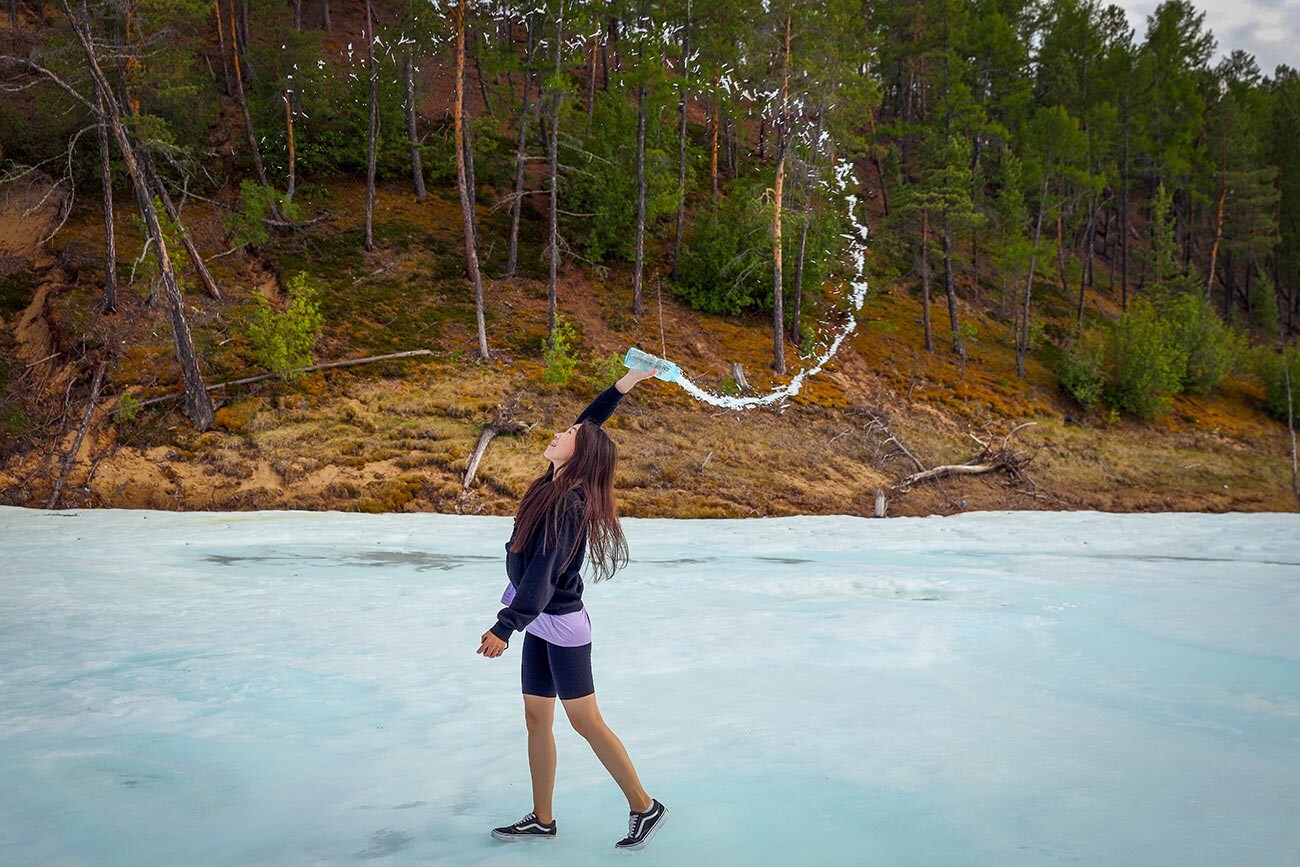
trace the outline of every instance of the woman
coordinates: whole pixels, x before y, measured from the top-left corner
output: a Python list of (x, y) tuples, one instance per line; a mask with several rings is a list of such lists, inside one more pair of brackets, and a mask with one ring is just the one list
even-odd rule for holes
[(591, 623), (581, 601), (583, 585), (579, 572), (589, 540), (596, 581), (609, 577), (627, 562), (627, 547), (618, 522), (613, 483), (617, 448), (601, 427), (626, 392), (653, 373), (633, 370), (596, 398), (571, 427), (555, 436), (544, 453), (552, 465), (524, 493), (510, 542), (506, 543), (509, 582), (496, 623), (482, 635), (478, 653), (493, 659), (503, 654), (514, 631), (524, 631), (521, 667), (534, 810), (515, 824), (494, 829), (491, 836), (502, 841), (553, 839), (558, 831), (551, 811), (557, 755), (552, 729), (557, 694), (574, 729), (585, 738), (627, 797), (630, 813), (628, 835), (615, 844), (618, 849), (641, 850), (663, 825), (669, 811), (644, 791), (623, 744), (602, 719), (596, 704), (591, 664)]

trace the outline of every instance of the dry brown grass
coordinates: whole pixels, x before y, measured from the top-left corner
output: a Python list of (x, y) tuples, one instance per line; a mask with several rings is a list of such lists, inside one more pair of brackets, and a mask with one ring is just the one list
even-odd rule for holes
[[(546, 285), (534, 279), (487, 280), (491, 362), (475, 363), (471, 297), (454, 261), (459, 213), (445, 195), (419, 203), (400, 189), (380, 190), (377, 219), (389, 246), (374, 254), (358, 253), (361, 188), (355, 184), (335, 187), (327, 205), (336, 218), (328, 230), (266, 254), (273, 267), (231, 256), (212, 263), (228, 302), (190, 297), (192, 323), (210, 381), (252, 373), (240, 312), (267, 279), (305, 266), (326, 287), (333, 313), (317, 360), (366, 355), (381, 347), (433, 349), (433, 358), (311, 374), (295, 386), (268, 382), (221, 394), (215, 428), (197, 435), (172, 407), (147, 410), (132, 424), (97, 429), (64, 500), (69, 505), (223, 509), (286, 508), (512, 514), (524, 489), (546, 466), (542, 453), (553, 431), (567, 427), (603, 383), (556, 389), (542, 385), (540, 351), (546, 328)], [(945, 513), (966, 509), (1042, 508), (1291, 510), (1286, 430), (1260, 414), (1251, 384), (1235, 379), (1210, 398), (1180, 398), (1168, 416), (1150, 425), (1088, 417), (1056, 393), (1054, 376), (1035, 355), (1023, 380), (1016, 376), (1010, 335), (996, 321), (963, 308), (976, 333), (966, 365), (959, 364), (945, 338), (946, 311), (935, 305), (935, 353), (923, 350), (919, 303), (901, 286), (872, 290), (856, 332), (833, 361), (781, 410), (766, 409), (739, 414), (699, 404), (675, 386), (650, 379), (626, 398), (606, 427), (621, 448), (617, 481), (622, 514), (659, 517), (741, 517), (811, 513), (871, 514), (876, 487), (887, 487), (913, 470), (869, 425), (873, 413), (927, 466), (964, 461), (980, 450), (970, 437), (1001, 436), (1020, 422), (1035, 421), (1016, 441), (1036, 458), (1028, 469), (1039, 489), (1015, 488), (999, 475), (955, 479), (892, 494), (890, 515)], [(595, 279), (574, 268), (562, 274), (559, 309), (580, 329), (584, 355), (603, 358), (634, 344), (660, 351), (660, 300), (665, 351), (702, 387), (717, 390), (738, 361), (760, 393), (775, 385), (768, 320), (699, 315), (647, 280), (646, 315), (634, 319), (627, 273), (617, 268)], [(164, 312), (127, 289), (119, 317), (98, 326), (105, 342), (121, 347), (104, 393), (114, 400), (127, 388), (143, 397), (171, 387), (177, 378)], [(529, 433), (493, 439), (469, 496), (460, 497), (460, 477), (490, 411), (518, 394)], [(33, 449), (0, 468), (6, 502), (40, 503), (54, 475)], [(54, 321), (72, 322), (94, 290), (85, 283), (52, 294)], [(205, 249), (218, 249), (222, 237), (216, 216), (193, 205), (192, 229)], [(99, 230), (94, 215), (78, 215), (59, 237), (93, 246)], [(138, 249), (128, 221), (119, 239), (124, 260)], [(803, 363), (789, 346), (786, 363), (792, 374)], [(1090, 306), (1110, 303), (1103, 293), (1088, 299)]]

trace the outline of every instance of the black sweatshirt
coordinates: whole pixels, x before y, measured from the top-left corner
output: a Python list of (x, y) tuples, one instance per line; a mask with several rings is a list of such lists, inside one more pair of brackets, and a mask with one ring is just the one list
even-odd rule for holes
[[(541, 613), (557, 615), (570, 613), (583, 609), (581, 598), (583, 584), (579, 572), (584, 560), (586, 545), (586, 531), (580, 524), (584, 496), (580, 488), (567, 493), (559, 511), (558, 541), (555, 545), (544, 544), (548, 527), (539, 523), (521, 553), (510, 552), (515, 537), (505, 544), (507, 575), (516, 592), (512, 603), (498, 613), (498, 621), (489, 631), (507, 643), (515, 630), (521, 631)], [(609, 418), (624, 394), (612, 385), (594, 399), (575, 422), (589, 421), (601, 425)], [(548, 481), (554, 477), (554, 463), (545, 473)], [(566, 568), (560, 569), (575, 547), (576, 551)]]

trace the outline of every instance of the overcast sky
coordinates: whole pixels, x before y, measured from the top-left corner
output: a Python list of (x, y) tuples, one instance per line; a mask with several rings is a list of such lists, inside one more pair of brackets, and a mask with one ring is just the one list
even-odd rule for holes
[[(1300, 0), (1193, 0), (1195, 6), (1206, 13), (1205, 25), (1216, 37), (1218, 48), (1212, 65), (1233, 49), (1242, 49), (1254, 54), (1263, 74), (1272, 76), (1277, 65), (1283, 63), (1294, 68), (1300, 68)], [(1111, 0), (1126, 9), (1139, 41), (1145, 36), (1147, 16), (1158, 6), (1156, 0)]]

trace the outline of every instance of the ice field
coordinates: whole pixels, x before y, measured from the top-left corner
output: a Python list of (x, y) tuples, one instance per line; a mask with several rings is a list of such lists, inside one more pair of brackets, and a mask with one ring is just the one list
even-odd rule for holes
[(643, 853), (613, 851), (627, 827), (627, 801), (558, 707), (557, 840), (503, 845), (487, 834), (532, 809), (516, 641), (495, 661), (474, 654), (499, 607), (511, 518), (420, 514), (49, 512), (2, 507), (0, 511), (0, 865), (35, 865), (607, 865), (622, 857), (660, 865), (781, 865), (1205, 867), (1300, 865), (1300, 516), (980, 512), (945, 518), (871, 520), (843, 517), (679, 521), (623, 519), (633, 562), (611, 582), (588, 585), (597, 696), (605, 718), (626, 745), (647, 790), (673, 811), (668, 824)]

